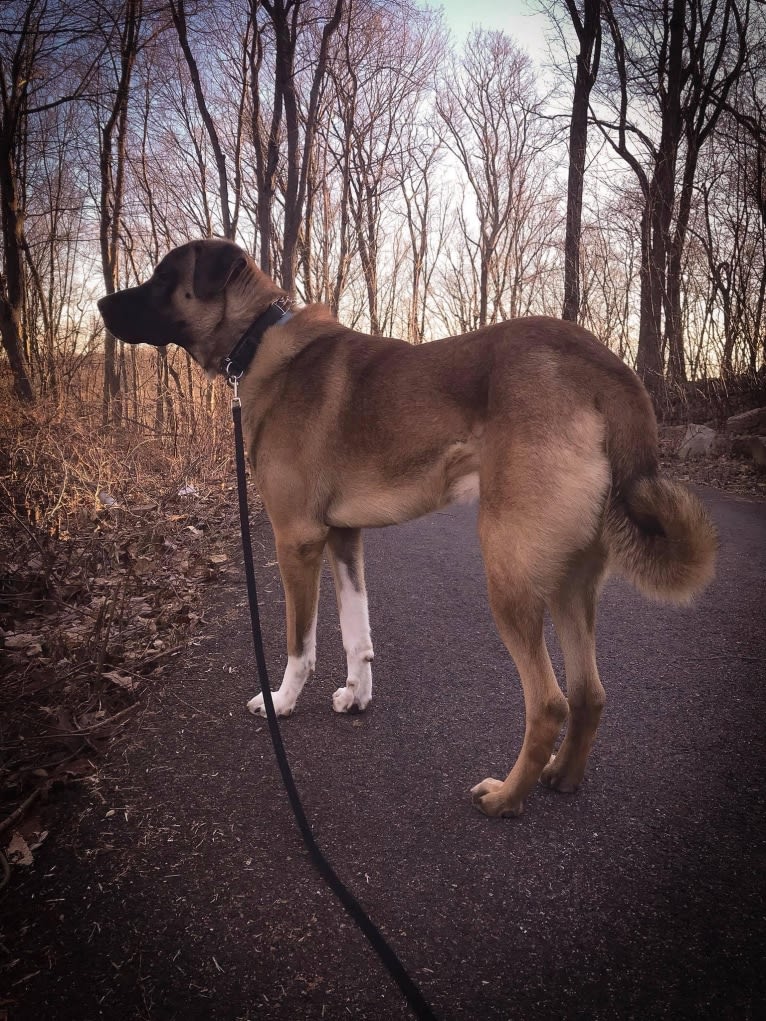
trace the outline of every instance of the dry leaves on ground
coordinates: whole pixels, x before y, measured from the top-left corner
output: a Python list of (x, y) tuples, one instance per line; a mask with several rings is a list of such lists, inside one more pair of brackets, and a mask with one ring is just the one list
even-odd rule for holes
[(133, 439), (110, 452), (106, 440), (85, 434), (64, 440), (61, 426), (25, 422), (4, 424), (10, 435), (0, 462), (0, 847), (19, 864), (28, 863), (46, 827), (27, 829), (29, 814), (42, 808), (56, 786), (87, 781), (104, 749), (123, 734), (139, 708), (142, 694), (163, 675), (169, 661), (203, 625), (204, 587), (230, 569), (227, 552), (236, 518), (236, 498), (230, 461), (199, 467), (193, 482), (158, 447)]

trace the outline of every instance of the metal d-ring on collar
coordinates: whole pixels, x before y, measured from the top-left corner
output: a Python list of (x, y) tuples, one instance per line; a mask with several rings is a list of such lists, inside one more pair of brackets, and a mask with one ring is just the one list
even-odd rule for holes
[(228, 356), (221, 360), (221, 369), (230, 386), (235, 386), (242, 377), (252, 361), (267, 329), (292, 317), (291, 309), (292, 301), (285, 295), (273, 302), (248, 328), (239, 340)]

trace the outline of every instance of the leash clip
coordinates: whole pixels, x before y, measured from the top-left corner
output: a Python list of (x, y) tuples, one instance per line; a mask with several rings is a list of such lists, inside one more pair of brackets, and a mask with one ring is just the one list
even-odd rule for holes
[(223, 370), (226, 375), (226, 384), (232, 388), (233, 394), (231, 404), (232, 408), (241, 407), (241, 401), (238, 394), (238, 390), (239, 382), (243, 376), (243, 372), (235, 373), (233, 370), (233, 364), (231, 358), (226, 358), (223, 364)]
[(233, 392), (231, 402), (232, 409), (237, 408), (241, 408), (241, 401), (238, 392), (239, 381), (242, 375), (230, 375), (227, 379), (228, 385), (232, 388)]

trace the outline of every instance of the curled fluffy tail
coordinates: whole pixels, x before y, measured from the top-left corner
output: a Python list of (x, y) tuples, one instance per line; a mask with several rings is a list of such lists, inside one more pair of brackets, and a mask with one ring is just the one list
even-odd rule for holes
[(701, 502), (685, 486), (656, 475), (650, 475), (622, 485), (612, 493), (607, 511), (605, 532), (615, 567), (650, 598), (681, 603), (688, 602), (713, 579), (718, 541), (716, 531)]

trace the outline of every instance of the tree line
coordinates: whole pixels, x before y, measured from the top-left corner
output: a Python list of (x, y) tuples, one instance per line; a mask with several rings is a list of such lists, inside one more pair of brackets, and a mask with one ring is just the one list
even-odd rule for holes
[[(301, 300), (325, 302), (350, 325), (419, 342), (532, 312), (561, 316), (587, 325), (637, 369), (649, 386), (759, 370), (766, 356), (766, 10), (752, 0), (539, 0), (547, 19), (551, 60), (542, 68), (506, 33), (475, 29), (461, 47), (451, 41), (441, 12), (410, 0), (62, 0), (5, 0), (0, 10), (0, 339), (16, 395), (26, 401), (63, 389), (94, 350), (103, 358), (103, 420), (119, 423), (132, 378), (125, 350), (100, 325), (92, 299), (142, 279), (169, 248), (191, 238), (221, 234), (252, 251), (262, 267)], [(159, 351), (158, 384), (167, 387), (176, 367)]]

